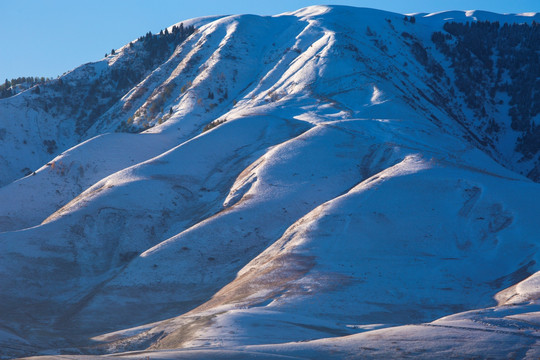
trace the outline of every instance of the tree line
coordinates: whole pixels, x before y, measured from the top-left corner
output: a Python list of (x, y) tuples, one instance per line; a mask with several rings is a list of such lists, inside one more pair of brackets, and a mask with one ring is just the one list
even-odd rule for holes
[(523, 132), (516, 149), (530, 158), (540, 150), (540, 124), (536, 124), (534, 119), (540, 114), (540, 25), (534, 21), (530, 24), (513, 24), (485, 21), (463, 23), (449, 22), (444, 25), (445, 32), (436, 32), (432, 34), (432, 40), (436, 46), (450, 61), (456, 77), (455, 86), (463, 93), (468, 107), (477, 111), (479, 116), (486, 116), (485, 105), (489, 102), (494, 102), (497, 93), (507, 93), (509, 107), (508, 114), (511, 119), (511, 129)]
[(14, 78), (10, 80), (6, 79), (4, 83), (0, 85), (0, 98), (5, 98), (10, 97), (16, 94), (17, 92), (15, 88), (18, 85), (25, 85), (27, 89), (38, 84), (42, 84), (52, 79), (53, 78), (40, 77), (36, 77), (31, 76), (27, 77), (22, 77)]

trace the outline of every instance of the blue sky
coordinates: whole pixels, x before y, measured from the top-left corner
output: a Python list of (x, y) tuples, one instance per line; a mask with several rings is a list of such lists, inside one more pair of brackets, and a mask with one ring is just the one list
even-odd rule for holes
[(253, 0), (162, 0), (158, 1), (146, 0), (93, 0), (89, 1), (69, 0), (0, 0), (0, 81), (21, 76), (38, 76), (55, 77), (83, 63), (98, 60), (113, 48), (118, 48), (149, 31), (156, 32), (181, 20), (205, 15), (251, 13), (265, 15), (271, 15), (311, 5), (328, 3), (364, 7), (371, 7), (400, 13), (479, 9), (503, 13), (511, 13), (531, 11), (540, 12), (540, 0), (516, 0), (512, 1), (494, 0), (455, 0), (451, 1), (425, 0), (388, 0), (368, 1), (360, 0), (338, 1), (276, 0), (267, 1)]

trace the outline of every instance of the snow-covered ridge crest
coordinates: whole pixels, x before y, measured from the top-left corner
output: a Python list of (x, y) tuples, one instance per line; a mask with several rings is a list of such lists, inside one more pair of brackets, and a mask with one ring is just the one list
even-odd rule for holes
[(459, 11), (453, 10), (455, 11), (445, 11), (433, 13), (429, 13), (409, 14), (412, 16), (417, 16), (422, 18), (435, 19), (437, 20), (462, 22), (469, 21), (489, 21), (493, 22), (497, 21), (501, 23), (507, 22), (508, 23), (525, 23), (530, 24), (534, 21), (536, 22), (540, 21), (540, 14), (535, 12), (531, 12), (515, 14), (500, 14), (492, 12), (480, 10), (475, 10)]

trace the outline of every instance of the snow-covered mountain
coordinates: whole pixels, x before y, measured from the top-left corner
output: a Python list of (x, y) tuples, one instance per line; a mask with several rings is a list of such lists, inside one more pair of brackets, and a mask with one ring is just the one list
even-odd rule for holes
[(36, 355), (125, 353), (120, 358), (398, 358), (491, 357), (538, 358), (540, 354), (539, 198), (540, 30), (538, 14), (503, 15), (477, 11), (405, 15), (370, 9), (336, 6), (316, 6), (270, 17), (250, 15), (216, 16), (183, 21), (157, 34), (146, 34), (96, 63), (85, 64), (60, 77), (0, 101), (0, 357), (7, 358)]

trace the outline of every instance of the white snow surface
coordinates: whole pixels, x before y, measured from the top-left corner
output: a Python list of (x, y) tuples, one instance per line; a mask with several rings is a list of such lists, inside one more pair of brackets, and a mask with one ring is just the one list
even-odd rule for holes
[[(505, 15), (477, 11), (416, 14), (417, 23), (403, 22), (403, 15), (370, 9), (339, 6), (314, 6), (270, 17), (250, 15), (212, 16), (182, 22), (199, 28), (170, 57), (108, 111), (129, 111), (116, 119), (104, 117), (94, 123), (81, 142), (67, 116), (60, 119), (34, 105), (39, 96), (28, 91), (0, 102), (0, 139), (3, 152), (0, 163), (0, 359), (41, 355), (40, 359), (97, 359), (116, 353), (119, 358), (193, 359), (474, 358), (540, 358), (539, 185), (516, 172), (504, 148), (482, 148), (465, 128), (432, 101), (423, 66), (415, 60), (401, 34), (405, 31), (422, 43), (449, 21), (539, 22), (539, 14)], [(130, 115), (136, 124), (155, 102), (165, 109), (148, 121), (149, 129), (138, 134), (112, 132)], [(130, 63), (128, 46), (112, 58), (72, 70), (64, 80), (100, 72), (101, 67)], [(56, 139), (58, 149), (53, 155), (42, 148), (45, 139)], [(24, 167), (32, 173), (22, 178)]]

